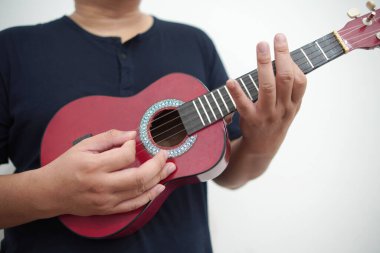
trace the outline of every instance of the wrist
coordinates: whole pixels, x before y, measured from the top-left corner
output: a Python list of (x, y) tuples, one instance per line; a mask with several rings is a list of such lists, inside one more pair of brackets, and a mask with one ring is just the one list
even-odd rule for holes
[(30, 190), (30, 194), (32, 197), (32, 203), (33, 208), (38, 216), (37, 218), (41, 219), (46, 218), (50, 218), (58, 215), (63, 214), (60, 200), (58, 194), (59, 187), (55, 181), (51, 172), (48, 168), (42, 167), (42, 168), (30, 171), (29, 182), (34, 187)]
[(242, 136), (241, 140), (240, 141), (240, 151), (244, 153), (245, 155), (263, 158), (272, 159), (276, 153), (277, 149), (273, 147), (273, 143), (269, 143), (261, 141), (254, 141), (249, 138)]

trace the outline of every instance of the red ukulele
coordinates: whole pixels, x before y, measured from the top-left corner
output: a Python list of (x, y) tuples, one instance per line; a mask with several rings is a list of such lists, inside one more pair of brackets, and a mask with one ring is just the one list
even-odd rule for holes
[[(169, 156), (177, 167), (176, 172), (162, 182), (167, 188), (154, 200), (135, 211), (113, 215), (84, 217), (68, 215), (58, 217), (66, 227), (75, 233), (90, 238), (112, 238), (130, 234), (139, 229), (153, 217), (165, 200), (174, 189), (183, 185), (206, 181), (215, 178), (226, 168), (229, 156), (229, 142), (223, 118), (237, 109), (236, 105), (225, 85), (210, 93), (198, 79), (185, 74), (175, 73), (163, 77), (135, 96), (126, 98), (99, 96), (89, 96), (74, 101), (61, 108), (51, 120), (43, 137), (41, 151), (41, 165), (48, 164), (78, 142), (90, 136), (112, 129), (139, 129), (136, 145), (136, 166), (148, 160), (161, 149), (168, 149)], [(370, 49), (380, 45), (380, 12), (371, 1), (367, 5), (371, 12), (360, 17), (355, 9), (351, 9), (348, 14), (353, 20), (340, 30), (326, 35), (292, 52), (291, 56), (300, 69), (306, 74), (342, 55), (358, 48)], [(254, 102), (258, 99), (258, 74), (255, 70), (236, 79), (248, 97)]]

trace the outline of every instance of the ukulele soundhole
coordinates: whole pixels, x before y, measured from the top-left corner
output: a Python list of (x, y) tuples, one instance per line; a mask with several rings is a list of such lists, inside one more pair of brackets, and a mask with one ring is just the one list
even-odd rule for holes
[(158, 146), (167, 147), (174, 147), (181, 143), (187, 136), (186, 131), (181, 119), (177, 110), (173, 108), (174, 109), (166, 109), (159, 112), (153, 117), (151, 122), (150, 129), (150, 134), (153, 140)]
[(190, 149), (196, 140), (196, 135), (188, 136), (182, 121), (176, 108), (184, 102), (174, 99), (168, 99), (156, 103), (149, 108), (145, 113), (140, 124), (140, 139), (148, 152), (152, 155), (154, 155), (162, 149), (168, 150), (169, 157), (176, 157), (182, 155)]

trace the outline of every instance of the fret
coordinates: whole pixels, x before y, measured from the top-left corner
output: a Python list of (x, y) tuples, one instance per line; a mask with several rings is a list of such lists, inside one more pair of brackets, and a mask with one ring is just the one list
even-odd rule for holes
[(325, 36), (318, 40), (317, 40), (319, 44), (323, 50), (330, 61), (343, 54), (344, 52), (341, 46), (334, 35), (335, 34), (330, 34), (329, 36)]
[(312, 71), (313, 69), (310, 64), (309, 62), (304, 55), (301, 50), (302, 49), (297, 49), (291, 53), (293, 60), (303, 72), (304, 73), (308, 73)]
[(233, 109), (236, 109), (236, 104), (231, 95), (227, 87), (225, 86), (224, 85), (225, 90), (227, 93), (230, 99), (230, 100), (232, 103), (234, 107)]
[(198, 97), (198, 101), (200, 102), (201, 106), (203, 109), (209, 122), (210, 124), (211, 122), (210, 118), (202, 102), (200, 97)]
[(259, 91), (258, 87), (256, 83), (252, 77), (251, 74), (248, 74), (248, 75), (252, 82), (256, 90)]
[(240, 80), (240, 84), (242, 85), (245, 90), (247, 95), (249, 96), (250, 100), (252, 100), (252, 97), (247, 87), (242, 78), (238, 79)]
[(319, 48), (318, 48), (314, 42), (309, 44), (302, 48), (310, 60), (314, 67), (315, 68), (317, 68), (322, 65), (326, 63), (326, 59), (323, 55)]
[(204, 127), (205, 125), (205, 123), (202, 117), (196, 104), (194, 100), (192, 101), (198, 115), (203, 125)]
[(211, 91), (211, 95), (216, 106), (217, 106), (218, 110), (219, 111), (221, 116), (218, 116), (218, 118), (222, 118), (224, 114), (223, 113), (219, 105), (218, 101), (217, 101), (215, 96), (213, 91), (212, 93)]
[[(187, 132), (190, 135), (224, 117), (236, 110), (236, 104), (226, 86), (223, 86), (207, 94), (203, 95), (195, 99), (190, 104), (189, 102), (182, 105), (177, 109)], [(290, 54), (293, 60), (304, 73), (306, 74), (334, 59), (344, 54), (344, 50), (333, 33), (330, 33), (302, 47), (291, 52)], [(245, 94), (254, 102), (257, 101), (259, 89), (258, 74), (257, 70), (254, 70), (236, 79)], [(272, 63), (274, 73), (276, 74), (276, 69), (275, 60)]]
[(220, 89), (217, 89), (218, 94), (223, 103), (227, 113), (226, 112), (226, 116), (230, 111), (224, 99), (222, 93), (221, 95)]
[(216, 121), (217, 119), (217, 118), (214, 112), (213, 108), (210, 103), (209, 100), (208, 100), (206, 95), (208, 94), (204, 95), (204, 97), (208, 105), (209, 106), (212, 113), (215, 119)]
[(255, 75), (254, 72), (251, 72), (241, 77), (244, 82), (246, 85), (251, 96), (249, 96), (250, 100), (254, 102), (257, 100), (258, 96), (258, 91), (255, 86), (256, 85), (256, 81), (252, 82), (251, 78), (249, 76), (250, 74), (253, 78), (254, 75), (256, 79), (257, 77), (257, 71)]
[(314, 66), (306, 54), (302, 48), (300, 49), (302, 53), (307, 60), (311, 67), (314, 68)]
[(320, 46), (318, 42), (319, 41), (315, 41), (315, 43), (316, 45), (323, 55), (325, 58), (327, 62), (329, 59), (323, 50)]

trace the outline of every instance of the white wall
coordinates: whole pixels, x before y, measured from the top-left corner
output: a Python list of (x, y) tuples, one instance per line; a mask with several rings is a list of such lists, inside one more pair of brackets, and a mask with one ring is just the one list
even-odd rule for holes
[[(223, 253), (258, 252), (262, 253), (283, 252), (342, 252), (346, 253), (363, 252), (380, 252), (380, 214), (380, 147), (380, 108), (378, 98), (380, 92), (378, 75), (380, 50), (353, 52), (310, 74), (308, 88), (302, 109), (289, 132), (287, 139), (266, 174), (238, 191), (227, 191), (210, 183), (210, 217), (214, 252)], [(328, 0), (310, 1), (282, 0), (262, 1), (195, 0), (191, 1), (144, 0), (142, 6), (144, 10), (162, 18), (188, 23), (200, 27), (212, 37), (232, 78), (256, 68), (255, 44), (261, 40), (271, 41), (275, 32), (283, 32), (288, 35), (291, 48), (297, 48), (335, 29), (341, 28), (348, 19), (345, 14), (346, 10), (355, 6), (366, 12), (364, 1), (342, 0), (332, 1)], [(2, 0), (0, 4), (0, 28), (46, 21), (73, 11), (71, 0), (59, 1), (37, 0), (22, 1), (18, 0)]]

